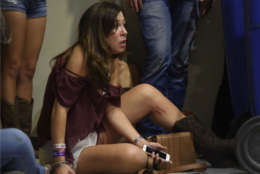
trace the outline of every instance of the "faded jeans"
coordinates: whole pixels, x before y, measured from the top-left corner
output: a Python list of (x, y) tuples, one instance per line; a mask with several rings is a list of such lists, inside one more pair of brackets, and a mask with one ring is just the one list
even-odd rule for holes
[(45, 168), (38, 163), (36, 161), (32, 145), (29, 139), (26, 134), (19, 130), (14, 128), (11, 128), (7, 129), (0, 129), (0, 166), (1, 172), (5, 172), (18, 171), (22, 172), (26, 174), (44, 174), (45, 172)]
[[(187, 71), (189, 63), (190, 49), (195, 31), (196, 31), (196, 23), (198, 15), (198, 0), (143, 0), (143, 7), (139, 14), (139, 18), (144, 41), (147, 49), (147, 56), (145, 57), (142, 74), (142, 82), (150, 84), (157, 88), (159, 90), (180, 109), (183, 107), (187, 83)], [(157, 126), (147, 117), (137, 124), (137, 128), (144, 137), (161, 133), (165, 133), (165, 131)]]

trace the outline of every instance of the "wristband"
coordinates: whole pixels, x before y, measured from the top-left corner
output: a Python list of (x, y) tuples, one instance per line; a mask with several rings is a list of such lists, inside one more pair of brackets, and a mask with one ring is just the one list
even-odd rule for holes
[(65, 156), (65, 151), (54, 151), (53, 154), (54, 157)]
[(61, 162), (56, 162), (53, 164), (52, 164), (51, 168), (48, 172), (48, 174), (50, 174), (54, 173), (55, 168), (57, 168), (64, 165), (68, 165), (69, 163), (65, 161), (59, 161)]
[(140, 135), (134, 139), (133, 143), (136, 145), (138, 141), (140, 141), (143, 137)]
[(53, 148), (56, 149), (61, 149), (61, 148), (65, 149), (66, 148), (66, 144), (53, 144)]

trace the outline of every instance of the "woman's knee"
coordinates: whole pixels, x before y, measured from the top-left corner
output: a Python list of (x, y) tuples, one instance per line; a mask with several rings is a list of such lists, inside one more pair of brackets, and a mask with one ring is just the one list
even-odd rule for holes
[(20, 71), (19, 78), (21, 81), (28, 80), (32, 80), (34, 76), (36, 69), (36, 65), (32, 64), (27, 64), (23, 66), (22, 66)]
[(137, 92), (138, 94), (139, 95), (143, 97), (146, 101), (152, 101), (156, 98), (154, 97), (158, 97), (159, 93), (160, 94), (158, 90), (156, 88), (149, 84), (144, 83), (142, 84), (141, 84), (137, 86), (138, 88)]
[(146, 154), (141, 150), (143, 149), (141, 149), (135, 145), (131, 144), (126, 144), (124, 157), (128, 159), (132, 159), (130, 160), (136, 165), (141, 165), (145, 164), (146, 160)]
[(5, 61), (4, 66), (4, 71), (8, 76), (13, 78), (17, 78), (17, 76), (20, 70), (21, 66), (21, 62), (17, 59), (9, 59)]

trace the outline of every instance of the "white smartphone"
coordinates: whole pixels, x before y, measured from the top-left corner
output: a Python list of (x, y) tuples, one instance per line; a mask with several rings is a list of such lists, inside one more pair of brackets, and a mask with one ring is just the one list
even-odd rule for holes
[(144, 152), (149, 153), (147, 154), (151, 155), (153, 151), (155, 154), (159, 154), (159, 157), (164, 160), (168, 162), (170, 161), (170, 154), (166, 153), (167, 152), (163, 152), (159, 150), (158, 150), (146, 145), (143, 145), (143, 148)]

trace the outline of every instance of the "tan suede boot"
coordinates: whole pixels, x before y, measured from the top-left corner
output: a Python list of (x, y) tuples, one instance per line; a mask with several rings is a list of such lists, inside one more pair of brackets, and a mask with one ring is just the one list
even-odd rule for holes
[(16, 116), (16, 104), (10, 104), (3, 100), (1, 102), (1, 116), (2, 124), (3, 128), (20, 128), (19, 122)]
[(17, 96), (16, 99), (17, 117), (18, 121), (19, 119), (20, 129), (23, 131), (30, 137), (32, 124), (32, 116), (33, 102), (33, 98), (31, 102), (28, 102), (28, 101)]

